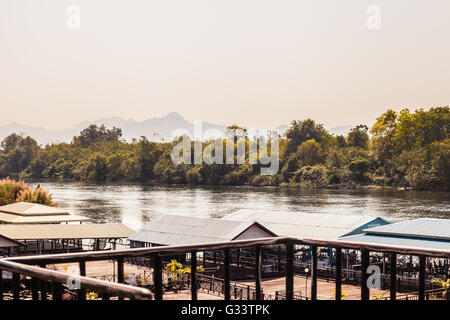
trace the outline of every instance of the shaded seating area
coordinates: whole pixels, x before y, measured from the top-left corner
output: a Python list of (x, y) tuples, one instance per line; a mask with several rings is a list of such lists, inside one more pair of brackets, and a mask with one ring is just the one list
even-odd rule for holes
[(74, 252), (86, 250), (107, 250), (116, 249), (117, 245), (122, 244), (134, 231), (121, 223), (113, 224), (42, 224), (20, 225), (0, 225), (0, 235), (16, 242), (19, 241), (27, 246), (23, 247), (19, 246), (13, 251), (14, 255), (54, 253), (61, 253)]
[(9, 256), (13, 255), (13, 253), (19, 250), (20, 246), (24, 247), (25, 245), (26, 244), (20, 242), (1, 235), (0, 236), (0, 256)]

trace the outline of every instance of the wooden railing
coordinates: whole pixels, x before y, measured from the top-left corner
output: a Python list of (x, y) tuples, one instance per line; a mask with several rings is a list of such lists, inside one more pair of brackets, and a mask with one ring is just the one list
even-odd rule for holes
[[(158, 300), (163, 300), (163, 269), (162, 256), (190, 253), (191, 275), (190, 279), (191, 296), (192, 300), (197, 300), (198, 285), (197, 280), (197, 252), (221, 251), (223, 256), (224, 277), (223, 282), (223, 295), (225, 300), (231, 300), (232, 290), (230, 278), (230, 249), (254, 247), (255, 251), (254, 276), (255, 300), (261, 300), (263, 292), (261, 287), (262, 259), (261, 248), (271, 246), (284, 246), (285, 276), (285, 292), (283, 298), (287, 300), (294, 300), (294, 245), (310, 246), (311, 256), (311, 291), (308, 297), (312, 300), (317, 300), (318, 258), (318, 247), (333, 248), (336, 256), (335, 277), (336, 299), (340, 301), (342, 286), (342, 249), (361, 250), (361, 270), (368, 270), (370, 263), (370, 252), (381, 252), (390, 254), (390, 299), (396, 300), (397, 284), (397, 254), (419, 256), (419, 280), (418, 300), (425, 300), (425, 290), (426, 272), (425, 267), (426, 257), (437, 257), (450, 258), (450, 251), (420, 249), (397, 247), (374, 244), (362, 244), (339, 241), (328, 241), (322, 240), (275, 237), (208, 244), (169, 246), (163, 246), (123, 250), (87, 252), (36, 256), (16, 257), (0, 260), (0, 271), (5, 270), (13, 273), (13, 293), (14, 299), (20, 299), (20, 275), (31, 277), (32, 289), (32, 298), (38, 300), (40, 291), (42, 298), (46, 298), (46, 288), (38, 283), (51, 283), (53, 287), (52, 299), (60, 299), (64, 284), (70, 281), (80, 282), (78, 299), (85, 299), (85, 290), (92, 290), (98, 292), (103, 298), (108, 299), (114, 297), (133, 299), (148, 299), (152, 297)], [(146, 257), (151, 259), (153, 271), (153, 294), (146, 289), (129, 286), (124, 284), (124, 262), (126, 258)], [(117, 278), (119, 283), (114, 283), (85, 277), (86, 273), (86, 261), (116, 260), (118, 268)], [(46, 264), (79, 263), (80, 276), (69, 275), (64, 273), (45, 269)], [(361, 300), (369, 300), (369, 290), (367, 286), (368, 274), (364, 272), (360, 278)], [(3, 298), (3, 287), (0, 279), (0, 298)]]

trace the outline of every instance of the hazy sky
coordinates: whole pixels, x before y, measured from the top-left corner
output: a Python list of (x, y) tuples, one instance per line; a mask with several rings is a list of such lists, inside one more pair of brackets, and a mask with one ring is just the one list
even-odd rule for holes
[[(329, 127), (348, 124), (370, 123), (388, 107), (397, 109), (448, 105), (450, 100), (450, 0), (346, 0), (342, 1), (330, 0), (147, 0), (143, 1), (107, 0), (0, 0), (0, 125), (12, 121), (55, 129), (60, 129), (82, 121), (114, 116), (139, 120), (164, 115), (171, 111), (179, 112), (190, 121), (201, 120), (223, 124), (238, 123), (255, 128), (271, 128), (295, 119), (313, 118)], [(69, 5), (78, 5), (81, 10), (81, 30), (69, 30), (65, 24), (69, 16), (65, 11)], [(366, 11), (370, 5), (378, 5), (381, 10), (381, 30), (368, 30), (366, 22), (370, 15)]]

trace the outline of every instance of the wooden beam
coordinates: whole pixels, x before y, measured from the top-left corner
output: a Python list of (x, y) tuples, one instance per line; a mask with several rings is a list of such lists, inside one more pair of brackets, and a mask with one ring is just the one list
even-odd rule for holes
[(255, 259), (254, 276), (255, 280), (256, 296), (256, 300), (261, 300), (261, 266), (262, 262), (261, 251), (261, 247), (262, 246), (258, 245), (255, 248)]
[(230, 277), (230, 249), (224, 249), (224, 300), (228, 301), (231, 299), (231, 295), (230, 290), (231, 292)]
[(311, 278), (312, 282), (311, 287), (311, 300), (317, 300), (317, 281), (318, 277), (317, 270), (318, 257), (317, 250), (317, 246), (311, 246), (311, 253), (312, 257), (311, 262), (311, 271), (312, 273)]
[(361, 249), (361, 300), (369, 300), (370, 296), (370, 291), (367, 285), (368, 276), (367, 271), (369, 266), (370, 260), (369, 250), (365, 248)]
[(395, 253), (391, 253), (390, 256), (390, 300), (396, 300), (397, 284), (397, 256)]
[(286, 289), (285, 287), (286, 293), (286, 300), (293, 300), (294, 290), (294, 276), (293, 272), (294, 252), (294, 245), (292, 244), (287, 244), (286, 247), (286, 284), (285, 282)]
[(336, 248), (335, 251), (335, 286), (336, 284), (335, 293), (335, 300), (341, 300), (342, 294), (342, 249), (340, 248)]

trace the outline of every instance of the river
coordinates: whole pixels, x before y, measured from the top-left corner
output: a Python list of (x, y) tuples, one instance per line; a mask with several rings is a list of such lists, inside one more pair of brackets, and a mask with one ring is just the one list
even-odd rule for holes
[[(261, 210), (274, 212), (279, 211), (304, 212), (321, 214), (328, 213), (347, 215), (362, 215), (379, 216), (395, 221), (410, 218), (426, 217), (443, 218), (450, 218), (450, 192), (430, 192), (383, 190), (331, 190), (289, 189), (274, 187), (239, 187), (185, 186), (167, 185), (149, 186), (137, 184), (113, 183), (102, 184), (83, 182), (44, 182), (40, 185), (50, 191), (58, 205), (67, 209), (72, 213), (86, 216), (99, 223), (112, 222), (122, 222), (135, 230), (147, 222), (156, 214), (171, 214), (210, 217), (222, 217), (241, 209)], [(35, 187), (37, 183), (30, 183)]]

